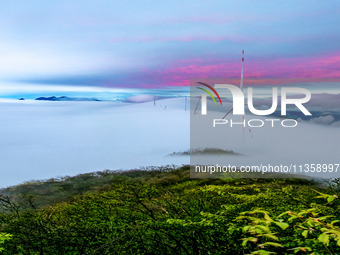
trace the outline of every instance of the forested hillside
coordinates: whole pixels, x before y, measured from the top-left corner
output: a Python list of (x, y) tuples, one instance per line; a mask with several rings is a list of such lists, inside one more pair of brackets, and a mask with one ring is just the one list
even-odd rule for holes
[(340, 218), (339, 187), (335, 181), (329, 185), (301, 179), (190, 179), (188, 166), (177, 169), (165, 167), (138, 171), (118, 172), (108, 171), (50, 180), (31, 182), (1, 190), (0, 239), (1, 254), (234, 254), (340, 254)]

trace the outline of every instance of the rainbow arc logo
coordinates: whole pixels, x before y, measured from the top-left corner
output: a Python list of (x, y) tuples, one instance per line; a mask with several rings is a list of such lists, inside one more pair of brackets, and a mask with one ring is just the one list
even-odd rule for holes
[[(210, 89), (217, 97), (222, 107), (222, 101), (219, 95), (215, 89), (211, 86), (205, 83), (201, 82), (197, 82), (197, 83), (202, 85)], [(204, 88), (198, 87), (197, 88), (205, 92), (211, 97), (215, 104), (216, 106), (217, 104), (217, 103), (214, 97), (211, 92)]]

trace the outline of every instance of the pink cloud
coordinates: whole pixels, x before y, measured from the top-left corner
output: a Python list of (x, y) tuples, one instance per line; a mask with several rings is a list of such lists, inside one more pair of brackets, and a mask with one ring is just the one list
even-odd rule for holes
[[(251, 85), (262, 84), (270, 84), (315, 81), (340, 81), (340, 52), (330, 54), (308, 57), (281, 58), (271, 59), (257, 59), (245, 62), (245, 84)], [(163, 69), (155, 70), (145, 70), (142, 76), (154, 84), (161, 85), (172, 85), (181, 86), (190, 84), (190, 79), (197, 78), (225, 77), (232, 82), (238, 83), (241, 69), (241, 64), (232, 62), (211, 59), (205, 60), (197, 59), (183, 59), (169, 65)]]

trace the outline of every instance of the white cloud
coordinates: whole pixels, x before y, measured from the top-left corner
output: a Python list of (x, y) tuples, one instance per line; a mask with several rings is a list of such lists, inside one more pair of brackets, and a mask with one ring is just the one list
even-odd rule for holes
[(32, 93), (55, 92), (90, 92), (119, 93), (136, 93), (139, 89), (125, 88), (110, 88), (90, 86), (83, 86), (61, 85), (41, 85), (21, 83), (0, 83), (0, 96), (11, 94), (24, 93)]
[(330, 125), (333, 127), (340, 127), (340, 121), (337, 121), (333, 123)]
[(327, 116), (322, 116), (308, 120), (310, 121), (308, 122), (320, 124), (329, 125), (333, 123), (335, 119), (332, 115), (325, 115)]

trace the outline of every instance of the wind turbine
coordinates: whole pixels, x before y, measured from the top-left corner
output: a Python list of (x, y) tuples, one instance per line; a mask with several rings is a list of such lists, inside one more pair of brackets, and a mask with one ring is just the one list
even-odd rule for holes
[(242, 50), (242, 65), (241, 76), (240, 87), (243, 93), (243, 76), (244, 62), (244, 50)]
[[(244, 87), (243, 82), (244, 65), (244, 59), (245, 61), (244, 54), (244, 50), (242, 50), (242, 62), (241, 62), (242, 64), (241, 73), (240, 88), (243, 94)], [(227, 115), (231, 113), (233, 109), (232, 107), (223, 117), (221, 120), (221, 121), (227, 117)], [(245, 118), (244, 114), (242, 115), (241, 116), (241, 123), (245, 123)], [(244, 141), (244, 128), (242, 128), (242, 138)], [(251, 132), (251, 129), (249, 128), (248, 130), (251, 136), (252, 138), (253, 136)]]
[[(242, 66), (241, 75), (240, 88), (243, 94), (244, 94), (243, 91), (243, 79), (244, 63), (244, 50), (242, 50)], [(243, 123), (245, 122), (245, 118), (244, 114), (242, 115), (241, 116), (241, 122)], [(242, 138), (244, 142), (244, 128), (242, 128)]]
[[(242, 64), (241, 75), (240, 88), (242, 91), (243, 94), (243, 78), (244, 62), (244, 50), (242, 50)], [(226, 118), (228, 114), (232, 112), (233, 108), (231, 108), (223, 117), (221, 120), (222, 120)], [(243, 123), (244, 119), (244, 115), (242, 115), (241, 120)]]

